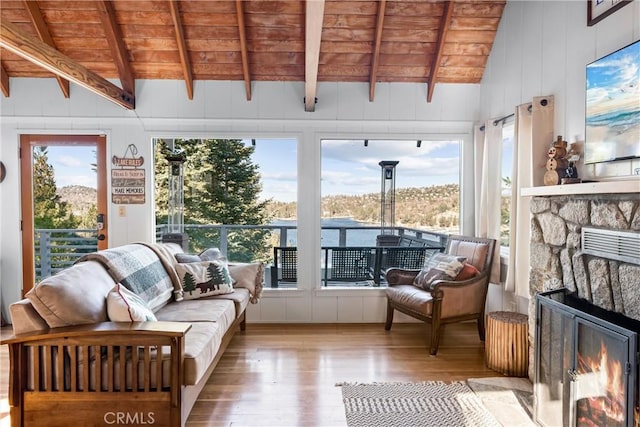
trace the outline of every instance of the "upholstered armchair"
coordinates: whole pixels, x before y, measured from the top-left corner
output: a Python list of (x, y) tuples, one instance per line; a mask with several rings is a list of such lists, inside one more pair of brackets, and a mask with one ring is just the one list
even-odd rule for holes
[[(445, 254), (454, 255), (463, 265), (462, 269), (474, 271), (462, 277), (462, 270), (458, 270), (455, 277), (431, 274), (436, 270), (425, 267), (421, 270), (407, 270), (396, 268), (390, 268), (385, 272), (388, 285), (386, 290), (387, 302), (387, 316), (385, 329), (390, 331), (393, 321), (394, 309), (423, 321), (431, 325), (430, 348), (431, 355), (436, 355), (443, 324), (476, 319), (480, 339), (484, 341), (485, 333), (484, 315), (486, 298), (495, 244), (495, 239), (479, 238), (453, 235), (449, 238)], [(428, 285), (421, 284), (419, 278), (429, 276), (433, 279)], [(469, 264), (476, 268), (472, 268), (465, 264)]]

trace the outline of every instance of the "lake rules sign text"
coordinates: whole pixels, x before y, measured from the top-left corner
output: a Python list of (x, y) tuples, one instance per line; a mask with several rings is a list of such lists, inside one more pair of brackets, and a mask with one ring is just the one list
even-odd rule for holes
[(112, 169), (111, 173), (112, 189), (112, 202), (115, 204), (145, 204), (145, 169)]

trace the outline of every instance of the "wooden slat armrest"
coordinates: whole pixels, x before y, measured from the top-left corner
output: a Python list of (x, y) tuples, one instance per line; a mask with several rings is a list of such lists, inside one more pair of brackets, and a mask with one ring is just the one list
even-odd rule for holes
[(389, 286), (399, 285), (404, 284), (411, 284), (417, 275), (421, 271), (417, 269), (413, 270), (395, 268), (390, 268), (385, 271), (385, 277), (387, 281)]
[(105, 322), (57, 328), (4, 337), (0, 343), (5, 344), (25, 343), (37, 341), (76, 338), (80, 338), (88, 336), (109, 336), (117, 335), (128, 340), (135, 341), (135, 337), (183, 337), (191, 327), (191, 323), (177, 322), (156, 321), (158, 322)]

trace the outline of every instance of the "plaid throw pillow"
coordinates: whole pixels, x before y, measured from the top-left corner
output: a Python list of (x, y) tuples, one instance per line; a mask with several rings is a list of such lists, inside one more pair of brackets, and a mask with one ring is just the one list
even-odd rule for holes
[(463, 268), (466, 258), (447, 254), (438, 253), (430, 258), (415, 278), (413, 284), (418, 287), (428, 291), (432, 290), (432, 284), (437, 280), (454, 280)]

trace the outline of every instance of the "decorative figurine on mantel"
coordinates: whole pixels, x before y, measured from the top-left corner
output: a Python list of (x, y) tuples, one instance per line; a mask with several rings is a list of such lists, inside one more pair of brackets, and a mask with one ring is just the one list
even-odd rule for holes
[(561, 178), (561, 184), (568, 184), (581, 183), (582, 181), (578, 176), (577, 166), (577, 162), (580, 158), (579, 147), (579, 143), (572, 143), (566, 157), (568, 162), (568, 166), (565, 172), (565, 177)]
[(546, 171), (544, 175), (544, 184), (548, 186), (560, 184), (562, 178), (566, 177), (566, 171), (568, 167), (568, 160), (564, 159), (567, 153), (567, 141), (562, 140), (562, 136), (558, 136), (556, 141), (553, 142), (550, 147), (547, 154), (548, 158), (546, 162)]

